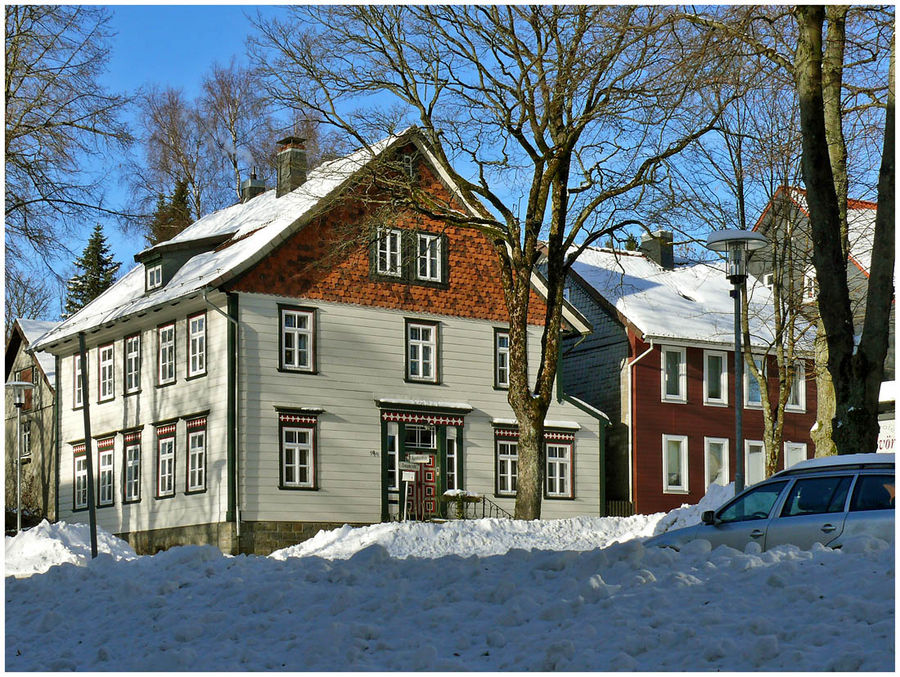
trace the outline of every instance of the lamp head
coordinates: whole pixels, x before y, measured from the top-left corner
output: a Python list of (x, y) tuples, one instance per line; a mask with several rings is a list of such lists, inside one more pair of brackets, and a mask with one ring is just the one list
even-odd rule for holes
[(708, 237), (706, 248), (715, 251), (726, 253), (727, 270), (726, 275), (733, 284), (741, 284), (747, 278), (747, 261), (751, 252), (763, 248), (767, 243), (766, 238), (760, 234), (752, 231), (740, 230), (725, 230), (712, 232)]
[(25, 391), (33, 389), (34, 385), (32, 383), (23, 381), (12, 381), (6, 383), (6, 388), (13, 390), (14, 404), (17, 408), (23, 406), (25, 399)]

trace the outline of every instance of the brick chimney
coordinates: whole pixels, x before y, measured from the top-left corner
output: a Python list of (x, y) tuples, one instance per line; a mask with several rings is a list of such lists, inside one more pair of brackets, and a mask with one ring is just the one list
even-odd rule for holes
[(639, 250), (645, 256), (665, 269), (674, 269), (673, 234), (671, 231), (658, 230), (650, 234), (642, 234)]
[(255, 167), (251, 172), (250, 178), (241, 183), (241, 203), (245, 203), (254, 197), (265, 192), (265, 182), (257, 178)]
[(294, 190), (305, 182), (307, 177), (307, 167), (305, 145), (305, 139), (299, 137), (289, 136), (277, 142), (278, 152), (276, 160), (277, 172), (276, 198)]

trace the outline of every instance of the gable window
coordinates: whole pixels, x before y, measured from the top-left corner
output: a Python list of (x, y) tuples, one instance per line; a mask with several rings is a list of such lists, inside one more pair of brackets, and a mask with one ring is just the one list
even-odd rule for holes
[(146, 268), (146, 290), (149, 291), (158, 288), (162, 286), (162, 264), (157, 264), (147, 267)]
[(157, 436), (157, 497), (161, 498), (174, 496), (175, 492), (174, 482), (175, 474), (175, 435), (176, 425), (172, 423), (157, 426), (156, 432)]
[(807, 456), (807, 447), (805, 443), (784, 442), (784, 468), (787, 469), (800, 462), (806, 460)]
[(571, 480), (572, 466), (572, 443), (553, 442), (546, 444), (546, 493), (548, 497), (567, 498), (572, 497), (572, 484)]
[(729, 483), (729, 440), (725, 438), (716, 438), (704, 437), (704, 446), (705, 486), (707, 488), (713, 484), (718, 484), (724, 486)]
[(103, 402), (114, 398), (114, 348), (113, 344), (98, 347), (99, 394), (99, 401)]
[(426, 281), (442, 281), (441, 260), (441, 237), (437, 235), (417, 233), (417, 275), (418, 279)]
[(194, 377), (206, 374), (206, 361), (205, 357), (206, 353), (206, 314), (203, 313), (198, 315), (188, 318), (188, 340), (189, 344), (188, 359), (188, 377)]
[(280, 448), (280, 489), (317, 489), (316, 476), (317, 467), (316, 416), (305, 413), (279, 412)]
[(141, 346), (141, 338), (140, 333), (126, 338), (124, 342), (125, 348), (125, 394), (131, 394), (140, 391), (140, 368)]
[(125, 465), (124, 484), (124, 498), (125, 502), (135, 502), (140, 500), (141, 462), (141, 451), (140, 432), (134, 432), (124, 434), (124, 461)]
[(726, 353), (714, 351), (704, 351), (704, 404), (724, 406), (728, 405), (727, 388), (728, 376), (726, 362)]
[[(32, 367), (28, 367), (23, 369), (15, 371), (13, 380), (35, 384), (35, 369)], [(22, 411), (30, 411), (33, 406), (33, 398), (34, 388), (29, 388), (24, 391), (24, 400), (22, 406)]]
[(84, 443), (73, 445), (74, 463), (74, 510), (86, 509), (88, 506), (88, 484), (87, 461), (85, 449)]
[(82, 363), (80, 354), (75, 354), (73, 359), (74, 381), (74, 394), (73, 398), (74, 404), (74, 408), (79, 408), (83, 406), (83, 395), (82, 372)]
[(801, 361), (793, 364), (793, 375), (790, 392), (786, 406), (787, 410), (798, 412), (805, 412), (806, 408), (805, 364)]
[[(744, 406), (747, 408), (762, 408), (762, 399), (759, 381), (751, 374), (749, 369), (745, 368), (743, 377), (744, 383)], [(764, 358), (754, 356), (753, 361), (757, 369), (765, 379), (766, 373)]]
[(686, 370), (686, 352), (684, 348), (665, 347), (661, 348), (662, 370), (661, 375), (662, 401), (686, 403), (687, 397)]
[(114, 501), (114, 438), (101, 439), (97, 441), (98, 451), (98, 459), (99, 467), (97, 505), (100, 507), (113, 505)]
[(755, 484), (765, 479), (765, 447), (762, 441), (745, 440), (745, 487)]
[(438, 323), (406, 320), (406, 378), (410, 381), (433, 383), (438, 383)]
[(688, 493), (688, 437), (679, 435), (670, 435), (662, 434), (663, 458), (663, 493)]
[(495, 388), (509, 388), (509, 332), (496, 329), (494, 331), (494, 384)]
[(496, 444), (497, 446), (497, 496), (515, 496), (517, 488), (518, 442), (515, 440), (498, 440)]
[(402, 231), (391, 229), (383, 228), (378, 230), (376, 254), (376, 272), (381, 275), (396, 277), (402, 277)]
[(315, 373), (315, 312), (311, 309), (291, 307), (280, 307), (280, 339), (281, 345), (280, 370)]
[(21, 423), (22, 436), (21, 445), (21, 458), (31, 457), (31, 421), (26, 420)]
[(186, 425), (188, 432), (188, 464), (187, 493), (204, 491), (206, 487), (206, 417), (187, 420)]
[(158, 385), (165, 385), (174, 383), (176, 378), (175, 373), (175, 323), (158, 327)]

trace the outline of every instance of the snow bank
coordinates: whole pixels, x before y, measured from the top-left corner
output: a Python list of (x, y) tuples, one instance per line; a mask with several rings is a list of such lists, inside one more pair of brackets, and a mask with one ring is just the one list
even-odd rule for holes
[(709, 510), (716, 510), (735, 495), (733, 482), (724, 486), (712, 483), (707, 489), (706, 495), (695, 505), (686, 504), (665, 514), (661, 514), (661, 518), (656, 524), (653, 535), (657, 535), (664, 532), (701, 523), (700, 518), (703, 512)]

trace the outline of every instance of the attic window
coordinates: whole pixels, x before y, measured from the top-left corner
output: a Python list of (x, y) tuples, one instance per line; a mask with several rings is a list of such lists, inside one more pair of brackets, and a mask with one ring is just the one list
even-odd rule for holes
[(147, 291), (153, 290), (162, 286), (162, 263), (147, 267), (146, 272), (147, 277), (146, 280), (146, 287)]

